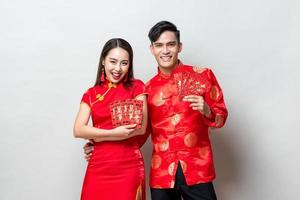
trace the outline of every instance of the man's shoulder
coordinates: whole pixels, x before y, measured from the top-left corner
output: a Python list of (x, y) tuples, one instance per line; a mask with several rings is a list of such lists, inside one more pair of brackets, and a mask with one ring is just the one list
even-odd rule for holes
[(196, 65), (191, 65), (183, 64), (181, 68), (181, 70), (186, 71), (195, 72), (200, 74), (204, 72), (208, 72), (212, 70), (209, 67)]
[(146, 88), (150, 86), (154, 81), (155, 83), (155, 79), (156, 81), (159, 77), (159, 74), (157, 74), (154, 76), (145, 83)]
[(132, 84), (135, 85), (145, 85), (143, 81), (139, 79), (134, 79), (136, 78), (132, 79), (131, 80)]

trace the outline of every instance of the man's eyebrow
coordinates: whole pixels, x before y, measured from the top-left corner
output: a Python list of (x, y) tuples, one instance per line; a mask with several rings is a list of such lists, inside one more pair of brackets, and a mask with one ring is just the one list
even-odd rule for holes
[(165, 43), (161, 42), (155, 42), (152, 44), (166, 44), (175, 43), (176, 45), (177, 41), (173, 40), (175, 41), (169, 41)]

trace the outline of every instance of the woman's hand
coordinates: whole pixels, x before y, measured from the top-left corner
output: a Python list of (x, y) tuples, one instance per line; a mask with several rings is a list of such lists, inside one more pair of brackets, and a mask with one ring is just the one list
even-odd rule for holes
[(115, 136), (126, 137), (127, 137), (136, 129), (137, 125), (135, 124), (130, 124), (132, 125), (127, 125), (119, 126), (113, 129), (112, 130), (113, 134), (115, 134)]
[(112, 129), (112, 134), (117, 137), (120, 137), (120, 139), (126, 139), (130, 137), (131, 137), (131, 135), (136, 129), (137, 125), (135, 124), (129, 124), (131, 125), (126, 125), (115, 127), (117, 128)]

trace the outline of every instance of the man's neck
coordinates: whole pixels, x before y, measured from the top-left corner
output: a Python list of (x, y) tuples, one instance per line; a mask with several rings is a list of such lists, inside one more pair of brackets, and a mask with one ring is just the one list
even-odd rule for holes
[(159, 69), (161, 72), (162, 73), (166, 75), (170, 75), (174, 69), (175, 69), (177, 65), (176, 66), (169, 68), (160, 67), (159, 65)]
[(181, 63), (179, 59), (177, 63), (177, 64), (171, 67), (167, 68), (161, 67), (159, 65), (159, 70), (164, 74), (166, 75), (170, 75), (175, 68), (179, 65), (181, 65)]

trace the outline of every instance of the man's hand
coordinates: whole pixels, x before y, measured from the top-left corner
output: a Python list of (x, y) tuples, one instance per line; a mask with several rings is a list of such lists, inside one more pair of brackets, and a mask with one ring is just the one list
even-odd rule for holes
[(204, 115), (209, 118), (211, 115), (211, 111), (209, 107), (205, 101), (204, 100), (203, 96), (192, 95), (188, 95), (183, 98), (183, 101), (189, 102), (191, 103), (190, 106), (193, 110), (197, 110), (198, 111)]
[(89, 161), (90, 157), (91, 157), (92, 153), (94, 150), (94, 145), (92, 141), (89, 141), (89, 142), (85, 144), (83, 148), (84, 150), (84, 158), (87, 160), (85, 161)]

